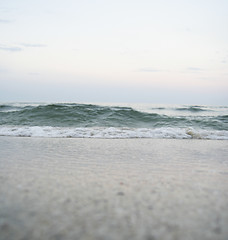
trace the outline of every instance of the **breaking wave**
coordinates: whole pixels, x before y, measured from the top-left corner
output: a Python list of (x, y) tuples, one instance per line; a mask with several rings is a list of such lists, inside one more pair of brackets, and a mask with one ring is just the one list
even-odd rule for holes
[[(92, 104), (61, 103), (57, 104), (0, 104), (0, 136), (18, 136), (41, 137), (82, 137), (105, 138), (190, 138), (213, 139), (219, 139), (228, 140), (228, 118), (227, 107), (223, 112), (219, 111), (218, 114), (208, 114), (218, 110), (203, 106), (180, 106), (172, 108), (165, 106), (161, 107), (148, 107), (149, 111), (127, 106), (113, 106), (109, 105), (105, 106)], [(186, 115), (181, 112), (190, 112)], [(172, 110), (172, 114), (169, 112)]]

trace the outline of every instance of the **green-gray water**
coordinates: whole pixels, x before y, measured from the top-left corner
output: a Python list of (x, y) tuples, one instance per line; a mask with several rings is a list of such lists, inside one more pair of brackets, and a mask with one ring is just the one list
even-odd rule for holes
[(178, 105), (128, 104), (89, 104), (67, 103), (10, 103), (10, 104), (0, 104), (0, 135), (5, 136), (24, 136), (55, 137), (87, 137), (110, 138), (194, 138), (217, 139), (228, 139), (228, 107), (220, 106), (200, 106)]

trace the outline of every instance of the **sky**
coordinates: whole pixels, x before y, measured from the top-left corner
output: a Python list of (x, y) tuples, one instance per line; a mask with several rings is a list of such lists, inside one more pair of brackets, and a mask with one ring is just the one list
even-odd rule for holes
[(26, 102), (30, 101), (37, 102), (139, 102), (151, 103), (228, 105), (228, 0), (95, 0), (0, 0), (0, 102)]

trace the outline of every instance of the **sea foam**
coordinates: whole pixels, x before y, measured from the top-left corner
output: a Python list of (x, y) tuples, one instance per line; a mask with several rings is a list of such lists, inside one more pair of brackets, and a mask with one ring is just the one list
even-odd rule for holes
[(163, 138), (168, 139), (205, 139), (224, 140), (228, 140), (228, 131), (216, 131), (202, 130), (198, 130), (191, 128), (177, 128), (165, 127), (152, 129), (146, 128), (129, 128), (125, 127), (121, 128), (110, 127), (78, 128), (55, 127), (45, 126), (31, 126), (33, 127), (25, 126), (5, 126), (0, 128), (0, 136), (6, 136), (29, 137), (39, 137), (62, 138), (100, 138), (115, 139), (126, 138), (150, 138), (159, 139)]

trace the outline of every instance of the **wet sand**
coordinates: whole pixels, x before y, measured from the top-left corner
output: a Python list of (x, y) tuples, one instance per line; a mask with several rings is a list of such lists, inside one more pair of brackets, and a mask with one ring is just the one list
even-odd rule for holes
[(0, 240), (27, 240), (50, 239), (111, 240), (133, 239), (144, 240), (189, 240), (194, 239), (207, 240), (228, 240), (228, 141), (196, 140), (122, 139), (64, 139), (32, 138), (0, 137)]

